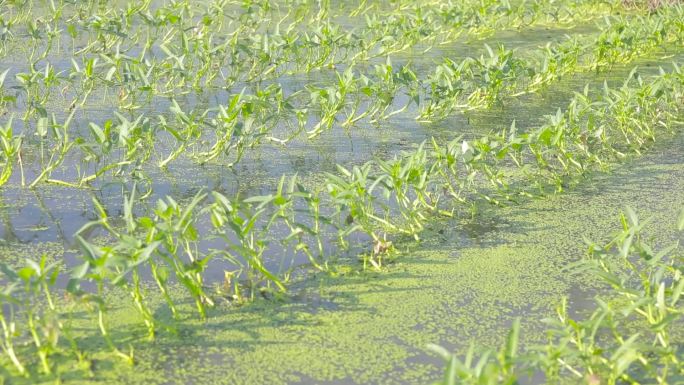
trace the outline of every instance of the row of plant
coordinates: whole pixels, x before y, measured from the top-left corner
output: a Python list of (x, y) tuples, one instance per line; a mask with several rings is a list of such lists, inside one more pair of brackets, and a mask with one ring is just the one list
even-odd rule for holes
[[(175, 2), (154, 8), (149, 0), (130, 3), (120, 10), (99, 6), (92, 1), (75, 4), (52, 0), (41, 18), (32, 17), (40, 7), (27, 0), (8, 7), (3, 15), (5, 45), (12, 41), (15, 35), (28, 38), (28, 44), (19, 47), (28, 51), (29, 63), (34, 63), (69, 46), (64, 40), (71, 40), (72, 54), (86, 60), (98, 56), (113, 57), (133, 51), (136, 46), (146, 47), (141, 54), (134, 53), (130, 59), (153, 60), (157, 67), (177, 69), (177, 80), (184, 80), (183, 72), (202, 74), (220, 68), (227, 73), (222, 80), (229, 83), (256, 78), (283, 71), (310, 71), (338, 63), (347, 63), (403, 51), (422, 42), (446, 43), (464, 31), (520, 27), (544, 20), (554, 22), (584, 20), (617, 7), (619, 2), (605, 3), (537, 0), (516, 5), (491, 0), (424, 4), (418, 8), (411, 1), (380, 11), (373, 6), (360, 8), (339, 16), (332, 15), (329, 2), (295, 1), (282, 4), (265, 1), (235, 3), (224, 0), (218, 0), (197, 6), (184, 2)], [(341, 26), (351, 19), (366, 17), (363, 28), (350, 30)], [(207, 76), (202, 85), (210, 85), (216, 76)], [(199, 81), (188, 82), (198, 89)], [(239, 15), (233, 18), (231, 13), (236, 11)], [(217, 38), (224, 33), (229, 34), (224, 38)], [(305, 32), (300, 25), (308, 25)]]
[[(259, 18), (269, 20), (268, 7), (260, 5), (260, 12), (244, 11), (248, 20), (235, 20), (236, 27), (224, 26), (230, 4), (224, 1), (209, 5), (202, 15), (194, 15), (194, 8), (185, 3), (175, 3), (154, 11), (163, 20), (157, 21), (150, 13), (150, 1), (128, 5), (120, 14), (111, 10), (85, 19), (86, 11), (94, 5), (82, 5), (72, 18), (62, 21), (68, 4), (53, 5), (45, 20), (38, 19), (48, 30), (42, 31), (33, 19), (25, 20), (29, 25), (27, 34), (29, 51), (25, 67), (16, 75), (19, 93), (25, 105), (24, 120), (44, 111), (48, 100), (58, 91), (70, 106), (85, 105), (94, 90), (105, 99), (109, 93), (119, 96), (114, 102), (124, 109), (137, 109), (159, 97), (229, 89), (244, 82), (260, 82), (287, 74), (305, 72), (337, 65), (350, 66), (369, 59), (374, 46), (388, 43), (387, 37), (407, 34), (385, 28), (376, 36), (378, 25), (372, 25), (359, 33), (349, 32), (327, 19), (320, 20), (321, 13), (307, 15), (317, 20), (304, 20), (304, 15), (295, 17), (288, 26), (280, 26), (289, 14), (277, 23), (273, 31), (260, 32), (257, 28)], [(65, 64), (61, 58), (55, 63), (50, 64), (52, 50), (59, 54), (63, 38), (71, 38), (72, 54), (71, 67), (68, 71), (54, 69)], [(437, 27), (414, 34), (430, 40), (436, 40), (442, 33)], [(14, 16), (24, 18), (31, 14), (32, 6), (23, 5), (28, 9)], [(377, 53), (386, 56), (401, 49), (389, 47)], [(480, 2), (466, 3), (454, 7), (485, 7)], [(511, 10), (510, 5), (496, 7), (486, 2), (488, 8)], [(296, 27), (302, 24), (312, 26), (305, 32)], [(410, 28), (422, 28), (427, 22), (423, 21)], [(67, 23), (62, 30), (53, 26)], [(414, 44), (402, 43), (403, 50)], [(533, 8), (538, 12), (544, 7), (540, 5)], [(480, 18), (484, 16), (469, 16), (465, 19)], [(578, 10), (572, 14), (583, 15)], [(469, 15), (473, 12), (459, 11)], [(76, 46), (85, 46), (76, 51)], [(303, 8), (310, 9), (310, 3)], [(87, 43), (80, 42), (87, 37)], [(216, 38), (226, 33), (226, 37)]]
[[(592, 98), (587, 91), (574, 97), (567, 109), (547, 118), (545, 125), (522, 132), (512, 129), (470, 141), (458, 139), (443, 145), (434, 140), (393, 159), (379, 159), (348, 169), (340, 166), (337, 174), (326, 174), (324, 188), (311, 191), (293, 178), (283, 178), (274, 193), (265, 196), (231, 197), (216, 192), (199, 194), (184, 205), (168, 197), (159, 201), (149, 213), (137, 207), (136, 188), (125, 198), (123, 225), (112, 219), (97, 201), (98, 220), (84, 226), (75, 236), (82, 249), (82, 264), (71, 269), (67, 292), (72, 300), (93, 311), (104, 340), (116, 354), (132, 361), (132, 353), (121, 350), (107, 328), (107, 290), (114, 288), (128, 292), (151, 338), (160, 330), (173, 331), (175, 326), (159, 321), (149, 303), (152, 287), (143, 284), (143, 277), (149, 277), (174, 316), (179, 299), (170, 288), (178, 286), (195, 304), (200, 318), (222, 297), (237, 302), (274, 292), (285, 292), (298, 257), (309, 259), (311, 267), (324, 270), (343, 253), (360, 253), (365, 263), (380, 269), (396, 237), (418, 237), (427, 219), (466, 210), (484, 200), (510, 199), (539, 192), (521, 186), (535, 185), (543, 189), (550, 184), (560, 189), (578, 176), (645, 149), (655, 139), (676, 129), (684, 90), (684, 74), (679, 68), (644, 82), (635, 71), (620, 88), (612, 89), (606, 86), (602, 95)], [(1, 320), (5, 333), (1, 343), (6, 356), (18, 373), (29, 373), (22, 355), (38, 354), (43, 372), (51, 372), (50, 355), (67, 351), (81, 357), (77, 342), (69, 337), (68, 314), (57, 312), (52, 304), (59, 272), (44, 260), (17, 271), (3, 266), (3, 305), (8, 309)], [(228, 266), (223, 284), (213, 290), (205, 277), (209, 266)], [(86, 240), (85, 233), (105, 234), (105, 243)], [(214, 240), (209, 250), (203, 242), (209, 236)], [(200, 227), (210, 221), (211, 229)], [(361, 249), (349, 245), (369, 245)]]
[[(50, 97), (50, 89), (60, 82), (53, 67), (49, 66), (32, 74), (17, 74), (18, 79), (24, 79), (26, 95), (41, 95), (33, 110), (38, 116), (34, 126), (16, 133), (10, 118), (3, 131), (3, 176), (0, 183), (6, 182), (17, 167), (22, 167), (21, 147), (40, 148), (41, 157), (35, 157), (38, 168), (32, 181), (25, 181), (22, 173), (22, 185), (34, 186), (45, 181), (72, 186), (84, 186), (104, 176), (125, 173), (142, 175), (141, 170), (154, 157), (159, 167), (165, 167), (182, 155), (203, 163), (219, 159), (230, 165), (237, 163), (247, 149), (268, 141), (285, 144), (305, 132), (310, 138), (330, 129), (339, 120), (343, 126), (350, 126), (365, 118), (377, 122), (404, 111), (413, 103), (421, 107), (420, 119), (438, 119), (459, 108), (483, 108), (502, 101), (504, 96), (534, 91), (572, 71), (597, 68), (619, 62), (626, 62), (667, 42), (680, 39), (683, 32), (677, 25), (684, 8), (675, 7), (664, 10), (660, 15), (627, 20), (614, 20), (594, 39), (585, 44), (576, 38), (548, 46), (538, 54), (525, 59), (502, 47), (495, 51), (488, 48), (488, 55), (477, 59), (467, 58), (459, 63), (448, 60), (424, 80), (419, 79), (407, 64), (396, 69), (391, 62), (375, 66), (374, 72), (366, 76), (350, 68), (338, 74), (335, 82), (325, 85), (311, 85), (287, 96), (281, 85), (256, 86), (249, 94), (245, 90), (230, 97), (228, 105), (184, 112), (176, 102), (172, 100), (171, 117), (160, 116), (154, 120), (141, 115), (132, 120), (116, 113), (116, 119), (106, 121), (103, 126), (91, 122), (87, 134), (75, 134), (69, 126), (75, 111), (61, 124), (55, 116), (49, 117), (43, 105)], [(58, 169), (69, 156), (76, 157), (78, 166), (76, 180), (68, 181), (51, 178), (52, 172)], [(92, 67), (86, 66), (83, 73), (94, 73)], [(402, 108), (395, 105), (401, 100), (408, 100)], [(0, 78), (0, 85), (5, 81), (6, 72)], [(44, 149), (52, 155), (46, 159)], [(98, 80), (92, 79), (89, 83), (96, 84)]]
[(488, 55), (483, 55), (478, 59), (468, 58), (459, 63), (448, 59), (431, 74), (426, 82), (429, 90), (428, 100), (422, 108), (420, 119), (434, 120), (447, 115), (455, 109), (469, 109), (490, 106), (495, 103), (501, 103), (504, 95), (519, 95), (523, 93), (538, 91), (542, 87), (556, 81), (569, 73), (585, 70), (597, 70), (620, 63), (625, 63), (650, 52), (666, 43), (681, 41), (683, 31), (681, 27), (680, 16), (683, 11), (680, 6), (662, 10), (660, 17), (605, 18), (606, 25), (596, 37), (583, 39), (574, 37), (556, 44), (547, 44), (539, 55), (534, 55), (530, 58), (518, 57), (515, 52), (500, 46), (496, 52), (487, 46)]
[[(305, 43), (304, 48), (298, 46), (299, 32), (292, 25), (285, 30), (296, 36), (262, 36), (251, 30), (246, 31), (254, 42), (247, 43), (236, 37), (223, 39), (221, 43), (214, 42), (215, 31), (210, 29), (214, 23), (208, 23), (205, 31), (179, 23), (170, 25), (174, 30), (164, 33), (146, 31), (146, 43), (139, 42), (141, 32), (135, 34), (135, 40), (122, 40), (105, 52), (99, 52), (74, 54), (69, 71), (57, 71), (47, 58), (49, 47), (39, 55), (30, 54), (27, 71), (16, 74), (19, 93), (25, 105), (24, 120), (43, 111), (53, 93), (59, 91), (72, 108), (78, 105), (83, 106), (96, 88), (105, 97), (109, 93), (118, 95), (119, 106), (124, 109), (137, 109), (159, 96), (179, 95), (211, 89), (230, 89), (236, 84), (246, 82), (259, 82), (288, 73), (302, 72), (291, 68), (298, 63), (307, 67), (305, 72), (337, 64), (352, 68), (358, 61), (366, 61), (369, 57), (359, 58), (359, 54), (369, 52), (369, 47), (354, 47), (360, 43), (367, 44), (375, 39), (364, 36), (356, 36), (337, 27), (327, 26), (319, 28), (324, 31), (336, 31), (336, 36), (317, 37), (317, 50), (326, 42), (330, 46), (321, 60)], [(628, 43), (635, 39), (638, 46), (645, 32), (639, 28), (635, 33), (624, 27), (612, 30), (613, 37), (607, 33), (600, 45), (614, 55), (625, 55), (625, 47), (640, 52), (642, 48)], [(515, 62), (507, 63), (508, 50), (502, 55), (490, 54), (490, 58), (471, 59), (466, 61), (468, 66), (475, 64), (492, 73), (503, 69), (506, 73)], [(461, 81), (474, 81), (463, 74), (453, 72), (455, 63), (448, 61), (434, 73), (438, 84), (430, 84), (443, 89), (445, 80), (452, 86)], [(490, 74), (471, 74), (482, 81), (495, 83), (516, 78), (507, 75), (507, 79), (487, 78)], [(677, 36), (678, 29), (668, 24), (660, 33)], [(331, 53), (342, 51), (350, 53), (339, 59), (330, 57)], [(596, 65), (601, 65), (605, 55), (597, 52)], [(133, 55), (127, 52), (141, 45), (145, 48)], [(121, 36), (114, 34), (117, 39), (134, 39), (121, 31)], [(39, 32), (35, 38), (39, 43), (45, 39)], [(439, 79), (442, 72), (452, 75), (446, 79)], [(222, 84), (218, 87), (212, 83), (219, 78)], [(198, 37), (185, 36), (194, 32)], [(282, 66), (285, 72), (275, 70)], [(48, 47), (59, 44), (48, 43)], [(115, 14), (112, 19), (120, 20)], [(164, 40), (156, 43), (155, 38)], [(268, 48), (275, 44), (278, 48)]]
[[(443, 379), (435, 383), (440, 385), (471, 384), (517, 384), (531, 378), (542, 378), (545, 383), (612, 384), (641, 383), (664, 384), (679, 383), (684, 376), (681, 328), (684, 310), (681, 299), (684, 288), (684, 260), (678, 243), (658, 250), (643, 234), (648, 221), (640, 222), (632, 210), (628, 209), (622, 219), (623, 230), (605, 246), (591, 245), (587, 258), (572, 269), (574, 273), (583, 274), (590, 273), (609, 286), (611, 292), (597, 298), (595, 310), (581, 319), (573, 319), (568, 313), (566, 300), (558, 307), (557, 318), (543, 320), (548, 343), (519, 349), (520, 322), (515, 322), (506, 343), (497, 351), (471, 348), (464, 354), (452, 354), (436, 344), (429, 347), (446, 361)], [(684, 214), (677, 225), (679, 232), (684, 231)]]

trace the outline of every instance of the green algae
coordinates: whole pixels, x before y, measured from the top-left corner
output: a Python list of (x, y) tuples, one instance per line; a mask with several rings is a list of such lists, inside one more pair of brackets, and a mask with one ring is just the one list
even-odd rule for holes
[(2, 262), (14, 268), (24, 267), (27, 259), (39, 260), (42, 255), (46, 255), (48, 263), (58, 262), (62, 262), (65, 250), (63, 245), (57, 242), (42, 242), (33, 244), (24, 244), (10, 243), (0, 244), (0, 254)]

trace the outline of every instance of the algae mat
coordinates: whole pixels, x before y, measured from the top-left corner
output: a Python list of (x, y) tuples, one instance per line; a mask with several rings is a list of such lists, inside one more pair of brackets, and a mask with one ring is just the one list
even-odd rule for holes
[[(521, 317), (525, 344), (543, 340), (541, 319), (551, 317), (561, 297), (568, 296), (575, 312), (591, 305), (591, 297), (597, 286), (586, 277), (571, 272), (566, 267), (583, 256), (586, 239), (604, 242), (619, 225), (619, 212), (628, 204), (643, 217), (652, 216), (647, 232), (662, 242), (672, 241), (675, 233), (670, 228), (684, 202), (684, 161), (680, 153), (684, 138), (659, 145), (643, 158), (631, 161), (609, 173), (594, 175), (569, 192), (505, 208), (486, 208), (473, 220), (434, 224), (421, 244), (406, 244), (399, 259), (382, 273), (357, 273), (352, 269), (335, 277), (321, 274), (306, 279), (297, 295), (274, 301), (259, 301), (234, 310), (226, 303), (217, 308), (206, 323), (194, 319), (188, 303), (187, 318), (177, 325), (177, 336), (161, 334), (155, 342), (144, 342), (139, 339), (144, 333), (133, 309), (121, 308), (111, 313), (110, 321), (116, 340), (133, 347), (137, 362), (134, 368), (116, 360), (103, 345), (86, 366), (60, 366), (62, 380), (67, 383), (148, 384), (283, 384), (287, 383), (382, 384), (428, 383), (440, 374), (439, 362), (426, 353), (425, 344), (440, 343), (454, 349), (463, 349), (473, 342), (481, 346), (495, 346), (502, 341), (513, 319)], [(96, 326), (79, 319), (78, 313), (73, 321), (75, 333), (96, 337)], [(97, 351), (100, 338), (84, 341)], [(165, 310), (160, 303), (158, 316), (163, 317)]]

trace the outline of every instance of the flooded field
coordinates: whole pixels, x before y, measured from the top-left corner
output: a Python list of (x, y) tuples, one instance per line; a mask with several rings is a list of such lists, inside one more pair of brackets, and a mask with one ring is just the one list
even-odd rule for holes
[(311, 384), (678, 383), (684, 380), (682, 316), (684, 203), (683, 105), (684, 101), (684, 7), (676, 2), (502, 1), (161, 1), (0, 1), (0, 349), (0, 384)]

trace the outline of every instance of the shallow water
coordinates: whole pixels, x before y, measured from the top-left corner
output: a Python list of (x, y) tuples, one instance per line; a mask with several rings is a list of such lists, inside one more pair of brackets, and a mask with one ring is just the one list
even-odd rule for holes
[[(82, 383), (208, 384), (212, 383), (409, 384), (436, 378), (439, 363), (422, 348), (428, 343), (440, 343), (452, 349), (465, 349), (472, 341), (485, 346), (497, 346), (515, 317), (523, 317), (524, 343), (540, 342), (540, 319), (551, 316), (560, 297), (568, 295), (573, 313), (581, 314), (591, 306), (596, 284), (585, 277), (569, 274), (563, 267), (582, 256), (584, 238), (604, 241), (617, 226), (618, 212), (627, 204), (656, 217), (651, 230), (666, 242), (674, 236), (665, 226), (675, 214), (670, 208), (684, 204), (684, 164), (679, 150), (681, 139), (656, 146), (648, 156), (619, 167), (611, 174), (596, 174), (571, 192), (504, 208), (484, 208), (476, 218), (433, 223), (419, 244), (407, 241), (398, 243), (400, 258), (383, 273), (345, 271), (344, 264), (357, 265), (354, 248), (342, 262), (339, 277), (313, 273), (294, 285), (292, 296), (233, 309), (229, 301), (222, 302), (205, 324), (195, 320), (190, 303), (183, 307), (183, 321), (178, 327), (179, 338), (165, 334), (153, 343), (142, 343), (140, 322), (120, 293), (112, 292), (112, 303), (119, 304), (110, 315), (116, 339), (134, 345), (139, 364), (133, 370), (107, 356), (88, 317), (78, 313), (74, 322), (88, 345), (96, 346), (94, 378), (65, 367), (66, 380)], [(377, 157), (387, 159), (430, 138), (447, 141), (460, 136), (471, 137), (515, 124), (521, 128), (537, 126), (544, 116), (564, 107), (572, 95), (589, 83), (597, 90), (604, 81), (618, 85), (635, 64), (645, 76), (657, 72), (657, 66), (684, 59), (684, 53), (665, 60), (674, 47), (665, 47), (653, 56), (605, 72), (572, 74), (540, 92), (511, 99), (491, 109), (452, 114), (445, 120), (432, 123), (417, 123), (415, 107), (378, 125), (363, 121), (348, 130), (338, 124), (312, 141), (301, 137), (283, 146), (267, 142), (249, 151), (237, 166), (228, 168), (223, 160), (200, 166), (186, 156), (164, 170), (148, 165), (145, 170), (152, 193), (137, 210), (147, 212), (157, 200), (168, 195), (185, 203), (202, 189), (249, 196), (270, 193), (281, 175), (297, 173), (304, 185), (316, 186), (325, 172), (334, 172), (337, 164), (358, 165)], [(96, 219), (92, 198), (97, 198), (117, 221), (122, 217), (122, 199), (134, 185), (129, 178), (109, 177), (86, 190), (42, 184), (34, 189), (23, 188), (17, 172), (0, 191), (0, 248), (4, 261), (15, 264), (44, 253), (70, 267), (79, 262), (73, 235), (85, 224)], [(570, 33), (596, 33), (593, 23), (571, 28), (533, 28), (521, 31), (504, 31), (481, 40), (468, 37), (423, 53), (420, 49), (396, 55), (395, 64), (411, 63), (419, 71), (427, 72), (444, 57), (459, 59), (484, 53), (483, 44), (501, 44), (525, 52)], [(322, 71), (311, 74), (282, 75), (270, 81), (281, 83), (286, 94), (333, 78), (334, 73)], [(113, 107), (104, 102), (77, 113), (72, 131), (85, 132), (88, 122), (110, 120)], [(179, 98), (188, 107), (224, 104), (230, 93), (223, 91)], [(168, 115), (169, 99), (157, 98), (126, 117)], [(27, 181), (38, 173), (39, 141), (29, 138), (25, 172)], [(72, 179), (79, 160), (74, 157), (52, 175), (56, 178)], [(216, 262), (206, 274), (210, 284), (221, 282), (226, 263)], [(2, 63), (12, 67), (11, 75), (22, 70), (22, 61), (9, 57)], [(159, 318), (170, 317), (160, 298), (152, 299)], [(57, 117), (67, 116), (63, 100), (55, 100), (52, 106)], [(60, 70), (71, 63), (58, 57), (47, 59)], [(269, 255), (269, 267), (277, 267), (280, 255)], [(174, 143), (158, 143), (161, 150), (168, 151)], [(83, 234), (89, 239), (98, 239), (98, 232)], [(212, 248), (212, 240), (205, 240), (201, 247)], [(304, 265), (306, 260), (295, 260), (294, 265)]]

